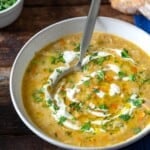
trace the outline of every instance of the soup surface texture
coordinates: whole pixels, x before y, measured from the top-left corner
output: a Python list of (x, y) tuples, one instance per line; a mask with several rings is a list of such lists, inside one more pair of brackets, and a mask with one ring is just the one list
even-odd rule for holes
[[(80, 53), (79, 53), (81, 34), (77, 34), (69, 35), (50, 44), (36, 53), (29, 65), (25, 73), (22, 86), (22, 93), (25, 107), (29, 115), (35, 124), (51, 137), (65, 143), (80, 146), (107, 146), (122, 142), (142, 131), (146, 127), (150, 125), (150, 56), (142, 51), (140, 48), (126, 40), (116, 36), (104, 33), (95, 32), (92, 38), (91, 44), (88, 49), (87, 53), (82, 63), (82, 70), (71, 74), (62, 79), (55, 88), (55, 92), (51, 93), (51, 83), (65, 70), (76, 63), (78, 61)], [(54, 98), (51, 95), (52, 93)]]

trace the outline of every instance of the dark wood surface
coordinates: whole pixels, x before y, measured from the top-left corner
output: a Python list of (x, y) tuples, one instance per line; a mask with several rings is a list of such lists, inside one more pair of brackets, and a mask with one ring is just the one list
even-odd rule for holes
[[(43, 28), (56, 22), (65, 19), (79, 16), (83, 16), (87, 15), (89, 7), (90, 0), (25, 0), (24, 7), (22, 12), (19, 18), (13, 24), (6, 28), (0, 29), (0, 150), (61, 150), (61, 148), (56, 147), (42, 140), (32, 133), (23, 123), (18, 116), (13, 107), (10, 96), (9, 91), (9, 76), (12, 64), (16, 56), (20, 49), (23, 45), (30, 37)], [(132, 16), (125, 15), (111, 8), (107, 0), (103, 0), (103, 3), (99, 14), (103, 16), (107, 16), (116, 18), (124, 20), (128, 22), (133, 23)], [(141, 140), (134, 144), (128, 147), (124, 148), (124, 150), (150, 150), (150, 134)]]

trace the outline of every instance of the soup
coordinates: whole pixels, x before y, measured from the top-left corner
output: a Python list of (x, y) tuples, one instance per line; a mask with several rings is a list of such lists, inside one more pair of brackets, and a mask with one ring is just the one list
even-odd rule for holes
[(51, 137), (67, 144), (79, 146), (107, 146), (122, 142), (139, 133), (147, 126), (150, 124), (150, 56), (142, 51), (140, 48), (126, 40), (110, 34), (95, 32), (92, 38), (91, 44), (88, 49), (85, 57), (82, 63), (82, 67), (81, 71), (75, 72), (67, 76), (60, 81), (55, 88), (54, 93), (51, 93), (51, 84), (62, 72), (71, 66), (76, 64), (79, 58), (80, 53), (79, 53), (81, 34), (75, 34), (64, 37), (48, 45), (35, 54), (25, 73), (22, 85), (22, 92), (24, 105), (29, 115), (35, 124)]

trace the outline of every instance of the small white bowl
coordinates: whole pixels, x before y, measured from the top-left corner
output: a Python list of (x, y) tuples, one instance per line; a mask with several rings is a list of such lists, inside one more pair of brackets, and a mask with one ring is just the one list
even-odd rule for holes
[[(93, 150), (108, 150), (113, 149), (115, 150), (128, 145), (138, 140), (150, 132), (150, 126), (147, 126), (143, 131), (127, 140), (117, 144), (105, 147), (79, 147), (71, 145), (65, 144), (64, 143), (52, 138), (48, 136), (40, 129), (37, 126), (30, 118), (25, 109), (23, 103), (21, 89), (23, 76), (28, 65), (35, 53), (49, 43), (54, 41), (68, 34), (78, 33), (83, 31), (86, 19), (86, 17), (78, 17), (80, 18), (67, 19), (69, 20), (62, 21), (48, 27), (42, 30), (31, 38), (23, 47), (20, 51), (15, 60), (11, 71), (10, 80), (10, 92), (13, 104), (18, 114), (27, 127), (32, 131), (38, 136), (44, 140), (50, 143), (55, 145), (66, 149)], [(126, 39), (134, 43), (143, 49), (144, 51), (150, 55), (150, 48), (149, 44), (150, 40), (150, 36), (146, 33), (138, 28), (128, 23), (115, 19), (104, 17), (99, 17), (97, 20), (95, 28), (96, 32), (97, 31), (105, 32), (117, 35)]]
[(17, 19), (20, 14), (23, 7), (23, 1), (25, 0), (17, 0), (13, 5), (8, 8), (1, 11), (0, 12), (0, 28), (1, 28), (5, 27), (9, 25)]

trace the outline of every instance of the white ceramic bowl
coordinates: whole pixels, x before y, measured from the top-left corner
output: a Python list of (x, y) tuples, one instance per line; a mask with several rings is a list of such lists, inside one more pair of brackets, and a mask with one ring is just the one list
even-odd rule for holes
[[(17, 56), (12, 68), (10, 79), (10, 91), (13, 104), (18, 114), (27, 127), (31, 130), (37, 135), (44, 140), (55, 145), (68, 149), (82, 149), (86, 150), (90, 149), (94, 150), (101, 149), (117, 149), (128, 145), (136, 141), (146, 135), (150, 131), (150, 127), (149, 126), (144, 129), (141, 133), (121, 143), (106, 147), (78, 147), (70, 145), (65, 144), (62, 142), (55, 140), (48, 136), (32, 122), (24, 107), (21, 93), (22, 79), (28, 64), (29, 64), (35, 53), (49, 43), (54, 41), (65, 35), (75, 33), (82, 32), (84, 28), (86, 17), (78, 17), (80, 18), (67, 19), (69, 20), (62, 21), (50, 26), (42, 30), (30, 39), (22, 48)], [(150, 40), (150, 36), (148, 34), (134, 26), (128, 23), (118, 20), (110, 18), (104, 17), (99, 17), (97, 20), (95, 28), (96, 31), (100, 31), (118, 35), (122, 37), (131, 41), (143, 49), (146, 53), (150, 54), (150, 48), (149, 44)]]
[(6, 27), (7, 26), (16, 20), (20, 14), (23, 7), (23, 1), (25, 0), (17, 0), (13, 5), (8, 8), (1, 11), (0, 12), (0, 28)]

